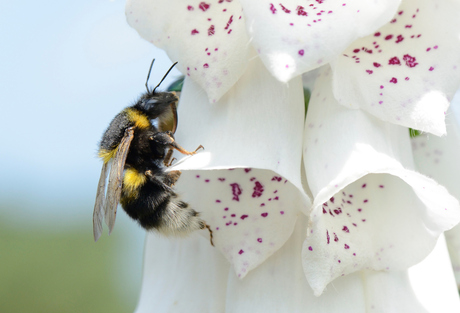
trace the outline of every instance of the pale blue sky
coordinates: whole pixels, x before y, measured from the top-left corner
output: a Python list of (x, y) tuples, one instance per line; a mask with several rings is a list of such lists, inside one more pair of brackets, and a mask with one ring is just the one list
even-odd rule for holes
[[(171, 64), (165, 53), (142, 39), (125, 21), (124, 9), (125, 1), (120, 0), (52, 1), (42, 2), (30, 1), (3, 1), (0, 5), (0, 73), (0, 123), (1, 127), (0, 138), (0, 202), (8, 205), (7, 212), (0, 212), (0, 217), (18, 224), (51, 226), (57, 229), (62, 229), (91, 220), (96, 187), (101, 168), (100, 162), (96, 157), (97, 143), (111, 119), (124, 107), (133, 103), (138, 95), (145, 91), (144, 83), (151, 59), (155, 57), (156, 61), (150, 81), (153, 85), (159, 81)], [(181, 74), (175, 69), (161, 87), (166, 87)]]

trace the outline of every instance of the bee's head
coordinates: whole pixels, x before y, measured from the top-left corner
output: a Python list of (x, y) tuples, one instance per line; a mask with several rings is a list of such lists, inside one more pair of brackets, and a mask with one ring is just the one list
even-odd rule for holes
[(166, 110), (170, 110), (172, 103), (177, 104), (178, 98), (175, 92), (147, 92), (141, 96), (138, 102), (139, 109), (143, 111), (152, 119), (157, 117)]

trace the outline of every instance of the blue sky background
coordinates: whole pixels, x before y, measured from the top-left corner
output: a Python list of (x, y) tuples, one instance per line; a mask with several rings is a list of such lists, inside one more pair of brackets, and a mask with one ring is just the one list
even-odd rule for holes
[[(111, 119), (124, 107), (133, 103), (138, 95), (145, 91), (144, 83), (151, 59), (155, 57), (156, 61), (150, 81), (153, 85), (159, 81), (171, 64), (165, 53), (142, 39), (125, 21), (124, 9), (125, 1), (92, 0), (88, 1), (54, 1), (47, 4), (35, 1), (5, 2), (1, 3), (0, 38), (2, 45), (0, 52), (0, 102), (1, 108), (0, 161), (0, 202), (5, 203), (16, 203), (15, 212), (7, 213), (12, 223), (39, 225), (47, 224), (56, 230), (65, 229), (71, 225), (90, 220), (98, 177), (102, 166), (96, 157), (97, 143)], [(179, 73), (176, 69), (161, 86), (166, 87)]]
[[(97, 144), (111, 119), (123, 108), (132, 104), (145, 89), (144, 85), (151, 58), (157, 58), (150, 80), (151, 84), (156, 85), (172, 63), (163, 51), (146, 42), (126, 23), (124, 12), (125, 1), (94, 0), (64, 1), (4, 1), (0, 2), (0, 110), (0, 220), (19, 231), (34, 229), (55, 232), (57, 237), (71, 229), (86, 229), (89, 245), (104, 245), (121, 237), (107, 236), (106, 229), (99, 243), (95, 244), (92, 239), (92, 215), (97, 183), (101, 169), (101, 162), (96, 158)], [(140, 286), (144, 232), (123, 213), (117, 215), (117, 224), (114, 231), (125, 234), (118, 244), (120, 257), (115, 259), (112, 271), (124, 281), (123, 287), (132, 287), (134, 297)], [(165, 88), (181, 74), (174, 69), (161, 87)]]

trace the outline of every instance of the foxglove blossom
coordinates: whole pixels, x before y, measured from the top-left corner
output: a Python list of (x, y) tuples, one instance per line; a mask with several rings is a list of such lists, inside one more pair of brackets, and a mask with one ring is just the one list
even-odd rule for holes
[[(179, 105), (180, 124), (176, 134), (176, 140), (186, 147), (205, 146), (205, 151), (179, 161), (170, 169), (184, 171), (175, 187), (213, 229), (215, 248), (196, 234), (182, 241), (167, 240), (150, 233), (147, 238), (143, 287), (138, 312), (164, 311), (187, 312), (372, 312), (428, 312), (412, 293), (407, 268), (423, 260), (433, 249), (439, 236), (460, 221), (459, 202), (433, 179), (416, 172), (407, 127), (439, 135), (445, 133), (444, 114), (460, 79), (456, 72), (460, 62), (460, 6), (457, 0), (377, 0), (370, 3), (364, 0), (336, 2), (321, 0), (299, 2), (288, 0), (278, 3), (262, 0), (170, 1), (128, 0), (126, 10), (128, 22), (143, 38), (164, 49), (186, 77)], [(301, 74), (319, 68), (306, 119)], [(459, 301), (449, 294), (450, 304)]]
[[(460, 199), (460, 187), (459, 183), (460, 169), (460, 134), (460, 126), (458, 121), (452, 111), (448, 113), (446, 122), (448, 135), (440, 138), (435, 136), (431, 136), (427, 134), (423, 134), (412, 139), (412, 147), (417, 168), (423, 173), (435, 179), (447, 187), (452, 194)], [(446, 237), (457, 282), (460, 287), (460, 226), (456, 226), (451, 230), (446, 233)], [(460, 93), (457, 93), (452, 103), (460, 108)]]

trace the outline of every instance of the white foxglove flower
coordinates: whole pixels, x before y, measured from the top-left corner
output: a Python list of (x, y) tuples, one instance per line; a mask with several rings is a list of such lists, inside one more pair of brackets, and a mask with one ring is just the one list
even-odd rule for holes
[[(215, 248), (196, 234), (182, 241), (167, 240), (150, 233), (147, 238), (143, 287), (138, 312), (428, 312), (412, 293), (406, 269), (424, 259), (433, 249), (439, 236), (460, 222), (459, 202), (432, 179), (415, 172), (407, 126), (438, 135), (445, 133), (444, 116), (449, 101), (460, 80), (457, 68), (460, 64), (460, 3), (456, 0), (388, 0), (340, 2), (327, 0), (274, 2), (241, 0), (181, 1), (128, 0), (126, 10), (128, 21), (143, 38), (164, 49), (186, 77), (179, 107), (179, 127), (176, 134), (177, 141), (189, 150), (202, 144), (206, 150), (179, 162), (171, 168), (183, 171), (176, 190), (202, 215), (213, 231)], [(301, 75), (325, 64), (313, 90), (306, 121)]]
[[(452, 112), (449, 112), (447, 118), (447, 136), (443, 137), (430, 136), (429, 134), (423, 134), (412, 139), (412, 144), (415, 161), (418, 169), (423, 173), (435, 179), (447, 187), (450, 192), (460, 200), (460, 185), (459, 181), (460, 171), (460, 126), (458, 121), (455, 117)], [(460, 286), (460, 226), (457, 226), (445, 234), (447, 241), (454, 271), (458, 285)], [(460, 107), (460, 91), (452, 101), (455, 106)]]

